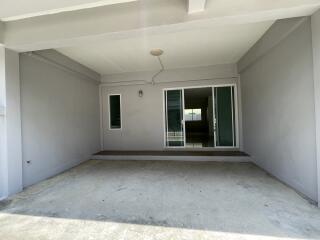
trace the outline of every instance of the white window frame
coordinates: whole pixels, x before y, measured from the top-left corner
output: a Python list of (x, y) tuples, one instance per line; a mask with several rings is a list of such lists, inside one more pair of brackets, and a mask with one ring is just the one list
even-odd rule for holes
[[(163, 145), (164, 143), (164, 148), (172, 148), (172, 149), (176, 148), (185, 149), (186, 147), (185, 124), (185, 120), (184, 111), (185, 107), (184, 96), (184, 88), (178, 87), (174, 87), (176, 88), (166, 88), (162, 89), (163, 101), (163, 117), (164, 135), (164, 140)], [(168, 120), (166, 112), (167, 106), (167, 94), (164, 93), (169, 90), (181, 90), (182, 92), (182, 105), (183, 109), (182, 120), (183, 131), (184, 137), (184, 142), (183, 140), (184, 145), (182, 146), (167, 146), (167, 140), (166, 142), (168, 129), (167, 122)]]
[[(108, 117), (109, 121), (109, 130), (122, 130), (123, 126), (122, 121), (122, 98), (121, 94), (108, 94), (108, 111), (109, 119)], [(120, 96), (120, 126), (121, 124), (120, 128), (111, 128), (111, 118), (110, 103), (110, 97), (113, 96)]]
[[(208, 147), (202, 148), (195, 147), (194, 149), (208, 150), (213, 149), (213, 150), (220, 149), (240, 149), (240, 133), (239, 118), (238, 91), (238, 87), (237, 83), (228, 83), (224, 84), (217, 84), (205, 85), (201, 85), (182, 87), (164, 88), (162, 89), (163, 109), (163, 126), (164, 138), (163, 145), (164, 149), (177, 148), (187, 148), (186, 145), (185, 126), (185, 122), (184, 115), (183, 116), (184, 138), (184, 146), (167, 146), (166, 143), (166, 120), (167, 122), (165, 110), (166, 112), (166, 100), (165, 95), (164, 93), (169, 90), (182, 90), (183, 98), (183, 109), (185, 109), (184, 98), (184, 89), (204, 88), (208, 87), (212, 88), (212, 93), (214, 94), (214, 89), (216, 87), (234, 87), (234, 96), (233, 94), (234, 102), (235, 115), (233, 118), (235, 122), (233, 124), (235, 128), (235, 129), (232, 130), (236, 132), (236, 138), (233, 140), (237, 143), (233, 146), (216, 146), (216, 142), (214, 143), (214, 147)], [(215, 106), (214, 99), (214, 95), (213, 95), (212, 94), (213, 107)], [(213, 108), (213, 116), (215, 120), (215, 111)], [(216, 140), (216, 136), (214, 136), (215, 138)]]

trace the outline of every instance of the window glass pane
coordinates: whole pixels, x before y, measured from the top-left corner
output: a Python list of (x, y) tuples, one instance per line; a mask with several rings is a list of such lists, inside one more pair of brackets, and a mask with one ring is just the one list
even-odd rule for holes
[(120, 100), (120, 95), (111, 95), (110, 97), (109, 95), (109, 99), (110, 117), (110, 128), (113, 129), (120, 129), (121, 127), (121, 117)]
[(202, 120), (201, 115), (201, 109), (185, 109), (185, 121), (200, 121)]
[(185, 121), (192, 121), (193, 117), (193, 114), (192, 109), (185, 109)]
[(233, 134), (234, 128), (234, 112), (233, 103), (234, 99), (232, 97), (232, 91), (233, 87), (215, 87), (215, 109), (217, 132), (216, 130), (217, 136), (216, 142), (217, 146), (234, 146), (234, 132)]
[(201, 121), (201, 109), (193, 109), (193, 121)]
[(167, 117), (166, 126), (167, 130), (166, 134), (166, 138), (167, 146), (184, 146), (184, 136), (182, 120), (183, 120), (182, 94), (182, 90), (169, 90), (167, 91), (166, 92), (166, 119)]

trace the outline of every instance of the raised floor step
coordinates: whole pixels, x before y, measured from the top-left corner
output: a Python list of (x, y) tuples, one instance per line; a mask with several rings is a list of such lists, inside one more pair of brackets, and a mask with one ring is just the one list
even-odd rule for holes
[(111, 160), (166, 160), (189, 161), (217, 161), (240, 162), (250, 162), (250, 156), (244, 152), (238, 151), (183, 151), (179, 150), (179, 151), (168, 150), (166, 151), (102, 151), (97, 153), (93, 155), (92, 159)]

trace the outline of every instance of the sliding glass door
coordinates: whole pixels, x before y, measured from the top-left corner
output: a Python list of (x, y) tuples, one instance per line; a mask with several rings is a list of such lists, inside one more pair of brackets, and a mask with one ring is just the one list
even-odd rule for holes
[(190, 147), (190, 143), (199, 142), (209, 144), (192, 144), (192, 147), (205, 147), (228, 148), (233, 148), (238, 146), (238, 134), (237, 130), (238, 122), (237, 118), (236, 85), (220, 85), (222, 86), (199, 87), (183, 89), (170, 89), (164, 90), (165, 144), (166, 147)]
[(237, 145), (236, 140), (236, 118), (235, 113), (236, 115), (235, 108), (235, 86), (219, 86), (217, 87), (213, 87), (214, 95), (214, 112), (215, 116), (214, 121), (214, 127), (215, 147), (234, 147)]
[(183, 89), (179, 89), (175, 90), (167, 90), (164, 92), (165, 96), (165, 115), (166, 121), (165, 119), (166, 124), (165, 139), (167, 147), (184, 147), (185, 143), (184, 130), (184, 120), (183, 116), (184, 112), (184, 104)]

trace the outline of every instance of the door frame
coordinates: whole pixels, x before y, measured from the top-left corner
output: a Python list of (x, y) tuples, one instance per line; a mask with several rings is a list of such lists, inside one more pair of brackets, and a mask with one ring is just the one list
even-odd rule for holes
[[(174, 149), (174, 148), (185, 149), (186, 147), (185, 125), (184, 112), (185, 107), (184, 98), (184, 88), (180, 88), (178, 87), (176, 88), (170, 88), (163, 89), (162, 93), (163, 95), (163, 114), (164, 138), (164, 146), (165, 148)], [(167, 133), (167, 123), (168, 121), (166, 112), (167, 106), (167, 94), (164, 93), (169, 90), (181, 90), (182, 94), (182, 106), (183, 110), (182, 115), (183, 136), (183, 146), (168, 146), (166, 145)]]
[[(231, 90), (231, 97), (235, 101), (231, 101), (232, 107), (233, 109), (234, 107), (234, 113), (232, 110), (232, 125), (233, 127), (232, 132), (233, 136), (234, 136), (235, 133), (235, 137), (233, 137), (233, 143), (234, 146), (217, 146), (216, 143), (216, 135), (217, 131), (215, 129), (214, 132), (214, 140), (215, 138), (214, 144), (214, 148), (227, 149), (236, 149), (240, 148), (239, 123), (239, 119), (238, 104), (237, 85), (237, 84), (233, 83), (235, 84), (223, 84), (215, 85), (212, 87), (213, 93), (212, 102), (213, 100), (213, 116), (214, 120), (216, 120), (216, 116), (215, 115), (216, 111), (215, 106), (214, 89), (220, 87), (234, 87), (233, 95)], [(215, 123), (214, 124), (214, 128), (216, 128)], [(235, 140), (236, 144), (234, 144)]]
[[(163, 128), (164, 136), (163, 143), (165, 149), (173, 149), (177, 148), (182, 149), (186, 149), (186, 138), (185, 119), (184, 112), (185, 108), (184, 95), (184, 91), (185, 89), (208, 88), (212, 88), (213, 113), (213, 117), (215, 120), (215, 113), (214, 90), (215, 87), (234, 87), (234, 115), (235, 113), (234, 120), (234, 129), (236, 136), (234, 140), (236, 142), (235, 146), (216, 146), (216, 142), (214, 139), (214, 147), (198, 147), (190, 148), (190, 150), (205, 150), (228, 149), (239, 149), (240, 147), (239, 125), (238, 92), (237, 83), (228, 83), (226, 84), (222, 84), (202, 85), (192, 86), (180, 87), (164, 88), (162, 89), (163, 111)], [(167, 121), (166, 116), (166, 103), (165, 92), (169, 90), (182, 90), (183, 112), (183, 126), (184, 142), (184, 146), (166, 146), (166, 122)], [(216, 140), (216, 131), (214, 131), (214, 137)]]

